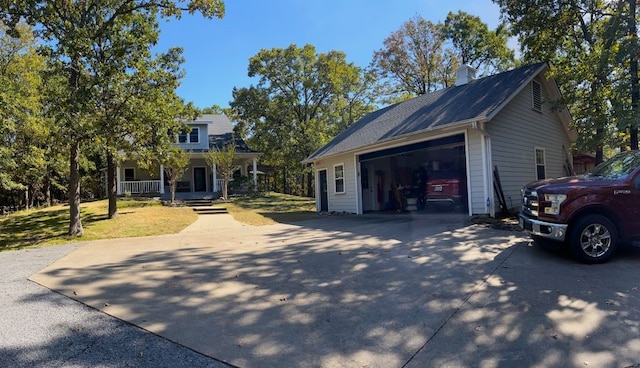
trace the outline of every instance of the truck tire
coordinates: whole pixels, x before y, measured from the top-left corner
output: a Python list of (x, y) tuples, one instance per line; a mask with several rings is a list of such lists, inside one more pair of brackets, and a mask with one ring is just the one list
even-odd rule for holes
[(603, 263), (609, 260), (615, 251), (618, 244), (618, 233), (614, 224), (607, 218), (601, 215), (593, 214), (579, 218), (572, 227), (569, 240), (571, 249), (573, 253), (580, 261), (591, 264)]

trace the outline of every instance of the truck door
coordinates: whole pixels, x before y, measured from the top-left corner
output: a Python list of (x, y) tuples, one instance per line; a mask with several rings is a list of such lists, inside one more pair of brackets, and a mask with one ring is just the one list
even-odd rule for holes
[(631, 222), (629, 228), (632, 234), (631, 235), (634, 240), (640, 240), (640, 170), (636, 170), (635, 176), (628, 205), (630, 217), (629, 221)]

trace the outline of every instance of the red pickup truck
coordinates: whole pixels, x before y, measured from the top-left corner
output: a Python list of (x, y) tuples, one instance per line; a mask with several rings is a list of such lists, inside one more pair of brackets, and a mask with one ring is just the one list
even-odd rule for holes
[(626, 151), (599, 165), (591, 173), (580, 176), (544, 180), (527, 184), (522, 191), (522, 209), (519, 215), (520, 226), (532, 236), (564, 242), (578, 259), (587, 263), (600, 263), (608, 261), (620, 243), (640, 245), (640, 151)]

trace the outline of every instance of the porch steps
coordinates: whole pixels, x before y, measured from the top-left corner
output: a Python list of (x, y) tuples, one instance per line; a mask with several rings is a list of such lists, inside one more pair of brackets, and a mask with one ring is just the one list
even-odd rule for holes
[(191, 200), (184, 201), (186, 205), (191, 207), (198, 215), (213, 214), (224, 214), (228, 213), (227, 209), (222, 207), (213, 207), (212, 200), (200, 199), (195, 199)]
[(192, 206), (192, 208), (198, 215), (213, 214), (227, 214), (228, 212), (226, 208), (217, 207), (205, 206)]

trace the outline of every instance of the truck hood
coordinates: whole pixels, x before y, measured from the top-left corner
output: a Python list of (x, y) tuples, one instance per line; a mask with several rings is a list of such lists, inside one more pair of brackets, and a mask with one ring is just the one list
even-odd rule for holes
[(598, 186), (605, 186), (610, 184), (613, 180), (613, 179), (600, 176), (584, 175), (577, 176), (548, 179), (532, 182), (526, 185), (527, 188), (537, 190), (544, 188), (544, 192), (565, 192), (571, 189)]

